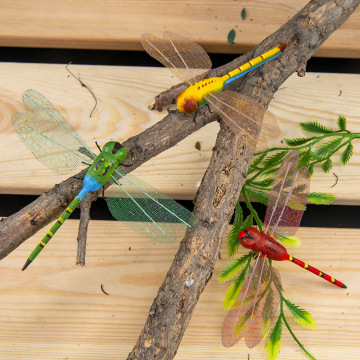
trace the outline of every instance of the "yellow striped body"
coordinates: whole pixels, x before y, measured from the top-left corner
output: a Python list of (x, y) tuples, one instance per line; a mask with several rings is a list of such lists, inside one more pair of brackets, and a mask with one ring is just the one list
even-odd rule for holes
[(198, 108), (202, 106), (207, 102), (206, 97), (210, 94), (214, 95), (222, 91), (225, 84), (235, 78), (244, 74), (250, 70), (255, 68), (279, 55), (285, 48), (286, 44), (282, 44), (249, 61), (243, 65), (235, 69), (222, 77), (213, 77), (199, 81), (191, 85), (185, 90), (179, 94), (176, 101), (178, 109), (180, 112), (189, 114), (195, 112)]
[(282, 52), (282, 47), (278, 46), (251, 60), (239, 67), (231, 71), (227, 74), (220, 78), (224, 81), (224, 82), (249, 70), (263, 63), (276, 56)]

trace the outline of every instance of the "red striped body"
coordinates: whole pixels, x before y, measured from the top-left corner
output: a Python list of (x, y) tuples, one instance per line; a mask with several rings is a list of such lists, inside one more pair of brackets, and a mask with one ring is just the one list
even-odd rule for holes
[(242, 246), (271, 259), (277, 261), (282, 261), (287, 260), (291, 261), (301, 267), (321, 277), (337, 286), (342, 288), (346, 288), (346, 285), (325, 273), (289, 255), (285, 247), (277, 241), (268, 235), (260, 232), (254, 227), (250, 227), (243, 230), (239, 233), (239, 240)]

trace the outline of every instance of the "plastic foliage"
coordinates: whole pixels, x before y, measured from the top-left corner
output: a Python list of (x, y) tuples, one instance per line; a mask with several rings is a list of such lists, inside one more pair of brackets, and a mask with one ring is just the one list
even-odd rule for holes
[[(328, 173), (332, 168), (332, 159), (333, 155), (340, 153), (340, 161), (344, 166), (349, 162), (353, 153), (353, 140), (360, 138), (360, 134), (348, 130), (345, 116), (339, 115), (337, 121), (337, 130), (330, 129), (316, 122), (305, 122), (300, 124), (301, 128), (306, 132), (313, 134), (314, 136), (283, 140), (289, 148), (272, 148), (256, 153), (248, 170), (247, 179), (241, 191), (245, 203), (251, 214), (244, 220), (243, 212), (239, 202), (236, 206), (234, 223), (229, 233), (227, 241), (227, 253), (230, 258), (237, 253), (239, 245), (238, 235), (241, 230), (251, 226), (255, 223), (262, 233), (263, 224), (248, 198), (252, 198), (267, 206), (269, 192), (274, 180), (273, 176), (281, 165), (286, 154), (293, 149), (297, 149), (299, 153), (299, 167), (306, 164), (312, 176), (316, 165), (320, 165), (321, 171)], [(306, 310), (293, 303), (284, 297), (280, 288), (280, 314), (272, 329), (269, 333), (269, 337), (266, 347), (266, 352), (269, 360), (276, 360), (280, 349), (283, 326), (285, 326), (295, 341), (309, 358), (315, 359), (305, 348), (294, 334), (285, 315), (284, 308), (286, 308), (297, 324), (308, 329), (316, 329), (316, 323), (311, 314)], [(223, 301), (224, 310), (229, 310), (234, 306), (242, 286), (251, 267), (250, 263), (255, 253), (251, 252), (226, 265), (219, 276), (219, 282), (232, 281), (225, 294)], [(335, 200), (335, 196), (328, 193), (313, 192), (309, 194), (308, 202), (321, 205), (327, 205)], [(286, 245), (297, 246), (301, 244), (296, 236), (277, 238)]]

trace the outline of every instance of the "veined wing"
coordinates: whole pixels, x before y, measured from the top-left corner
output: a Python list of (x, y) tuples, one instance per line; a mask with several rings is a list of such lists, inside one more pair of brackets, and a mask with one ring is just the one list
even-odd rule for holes
[(148, 54), (160, 62), (171, 71), (180, 79), (190, 85), (204, 78), (206, 74), (212, 66), (211, 61), (205, 50), (202, 47), (188, 39), (172, 32), (165, 32), (163, 39), (147, 33), (141, 35), (141, 41), (142, 45)]
[(110, 211), (115, 219), (122, 221), (128, 226), (144, 237), (152, 241), (167, 243), (171, 243), (184, 236), (185, 231), (194, 230), (197, 225), (196, 217), (188, 210), (174, 200), (170, 198), (153, 187), (149, 184), (132, 175), (128, 174), (123, 169), (117, 169), (112, 180), (116, 183), (109, 188), (118, 193), (116, 197), (107, 197), (107, 203)]
[(242, 136), (243, 140), (249, 147), (255, 151), (259, 138), (260, 134), (262, 134), (262, 142), (264, 142), (266, 137), (275, 136), (280, 132), (276, 121), (274, 117), (269, 115), (266, 116), (267, 122), (263, 122), (264, 116), (265, 118), (266, 109), (262, 107), (252, 99), (233, 91), (223, 91), (216, 95), (209, 94), (206, 98), (211, 106), (221, 117), (234, 134)]
[(265, 219), (265, 228), (264, 232), (272, 236), (276, 233), (277, 236), (290, 236), (295, 234), (300, 223), (305, 210), (310, 188), (310, 175), (306, 166), (302, 166), (298, 171), (299, 154), (297, 150), (291, 150), (285, 157), (281, 166), (275, 176), (273, 185), (269, 195), (268, 204)]
[(49, 101), (40, 93), (32, 89), (28, 89), (23, 95), (23, 101), (26, 111), (23, 113), (15, 113), (12, 117), (12, 123), (19, 137), (38, 160), (50, 169), (59, 174), (66, 174), (77, 168), (81, 162), (89, 162), (89, 158), (84, 156), (84, 152), (78, 151), (85, 148), (89, 154), (92, 154), (84, 142), (73, 127)]
[(266, 334), (271, 324), (270, 320), (277, 307), (275, 299), (276, 295), (274, 289), (273, 280), (270, 274), (270, 268), (267, 258), (259, 255), (254, 265), (250, 271), (242, 286), (238, 298), (233, 307), (228, 313), (223, 323), (222, 330), (222, 342), (225, 347), (230, 347), (234, 345), (245, 336), (245, 341), (248, 347), (252, 348), (256, 346)]

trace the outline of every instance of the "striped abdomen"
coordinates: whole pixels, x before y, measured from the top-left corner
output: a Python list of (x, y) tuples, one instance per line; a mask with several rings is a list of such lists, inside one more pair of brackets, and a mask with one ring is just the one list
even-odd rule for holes
[(300, 260), (289, 255), (289, 259), (287, 260), (291, 261), (301, 267), (313, 273), (314, 274), (319, 276), (339, 287), (343, 288), (347, 288), (347, 286), (341, 282), (325, 273), (311, 266)]
[(71, 214), (77, 206), (81, 200), (81, 198), (77, 197), (69, 204), (69, 205), (66, 209), (47, 233), (42, 239), (29, 256), (25, 264), (21, 270), (25, 270), (30, 264), (38, 255), (62, 225), (65, 221)]

